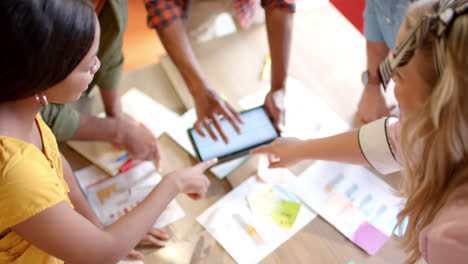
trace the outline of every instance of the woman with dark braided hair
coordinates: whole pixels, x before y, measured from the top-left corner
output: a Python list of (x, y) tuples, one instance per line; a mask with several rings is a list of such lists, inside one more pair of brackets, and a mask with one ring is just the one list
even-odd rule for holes
[(386, 118), (372, 122), (357, 130), (325, 138), (305, 141), (294, 139), (279, 139), (268, 145), (257, 148), (251, 152), (268, 154), (270, 159), (270, 167), (285, 167), (290, 166), (304, 159), (320, 159), (364, 165), (369, 165), (382, 173), (389, 173), (403, 169), (403, 178), (401, 188), (397, 190), (407, 201), (399, 215), (398, 227), (402, 227), (404, 218), (408, 219), (407, 229), (402, 239), (402, 246), (408, 255), (405, 263), (415, 263), (422, 258), (429, 264), (449, 263), (457, 264), (468, 263), (468, 188), (468, 0), (420, 0), (411, 5), (399, 32), (396, 50), (379, 68), (380, 79), (385, 88), (391, 77), (395, 82), (395, 95), (399, 103), (401, 114), (400, 120), (393, 118)]
[(0, 254), (0, 263), (63, 263), (62, 259), (69, 263), (114, 263), (126, 256), (145, 236), (161, 213), (178, 193), (187, 193), (193, 199), (200, 199), (208, 189), (209, 181), (203, 174), (204, 170), (215, 164), (217, 160), (212, 160), (168, 174), (137, 207), (110, 226), (104, 227), (88, 205), (74, 178), (72, 170), (57, 148), (56, 139), (39, 114), (39, 110), (50, 102), (64, 104), (77, 100), (87, 89), (101, 65), (97, 55), (100, 36), (100, 27), (90, 0), (1, 0), (0, 5), (0, 33), (3, 37), (0, 46), (2, 53), (0, 60)]

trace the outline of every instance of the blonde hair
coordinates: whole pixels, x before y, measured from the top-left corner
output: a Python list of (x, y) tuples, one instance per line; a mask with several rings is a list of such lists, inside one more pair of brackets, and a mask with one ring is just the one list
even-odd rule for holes
[[(410, 115), (403, 123), (401, 138), (403, 161), (405, 168), (404, 180), (400, 194), (408, 199), (398, 217), (398, 227), (402, 229), (405, 218), (407, 218), (407, 231), (402, 239), (402, 246), (408, 255), (405, 263), (415, 263), (422, 257), (419, 248), (419, 233), (432, 222), (449, 197), (460, 186), (468, 183), (468, 30), (468, 14), (458, 16), (442, 37), (438, 38), (435, 32), (430, 32), (420, 48), (416, 50), (415, 56), (419, 56), (418, 70), (430, 87), (429, 97), (420, 110)], [(439, 1), (427, 1), (418, 2), (409, 8), (404, 25), (409, 29), (422, 17), (429, 14), (435, 14), (435, 6)], [(434, 63), (435, 58), (434, 45), (440, 45), (444, 54), (443, 69), (441, 73), (437, 73)]]

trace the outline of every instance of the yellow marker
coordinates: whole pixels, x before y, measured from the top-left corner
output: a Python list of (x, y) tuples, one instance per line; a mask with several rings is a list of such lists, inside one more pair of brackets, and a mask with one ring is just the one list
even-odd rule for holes
[(236, 213), (232, 215), (234, 219), (238, 221), (242, 226), (256, 241), (261, 243), (262, 245), (264, 242), (264, 241), (253, 226), (245, 221), (238, 213)]
[(261, 80), (265, 80), (267, 76), (266, 76), (268, 72), (268, 71), (271, 67), (271, 59), (270, 55), (266, 55), (268, 56), (265, 59), (265, 61), (261, 75)]

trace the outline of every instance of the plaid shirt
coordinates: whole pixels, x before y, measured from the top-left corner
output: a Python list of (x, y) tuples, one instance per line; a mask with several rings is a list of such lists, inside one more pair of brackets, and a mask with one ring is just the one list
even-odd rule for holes
[[(148, 27), (157, 29), (166, 26), (171, 22), (185, 15), (188, 0), (144, 0), (148, 15), (147, 19)], [(250, 25), (256, 7), (258, 3), (258, 0), (233, 0), (233, 5), (237, 15), (240, 25), (245, 28)], [(282, 9), (291, 12), (295, 12), (295, 0), (261, 0), (262, 7), (267, 8), (273, 7)]]

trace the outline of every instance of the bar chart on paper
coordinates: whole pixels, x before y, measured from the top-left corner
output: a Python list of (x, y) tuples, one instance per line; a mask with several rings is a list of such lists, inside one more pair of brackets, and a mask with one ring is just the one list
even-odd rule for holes
[[(155, 168), (152, 162), (147, 161), (132, 169), (115, 177), (110, 177), (93, 165), (75, 172), (76, 178), (79, 185), (86, 197), (91, 207), (104, 225), (109, 225), (128, 213), (138, 206), (158, 183), (161, 179), (161, 176), (155, 172)], [(161, 228), (183, 217), (184, 213), (177, 201), (173, 200), (169, 204), (152, 227)]]
[(307, 204), (343, 234), (356, 244), (373, 256), (392, 234), (397, 221), (396, 217), (404, 201), (392, 194), (392, 188), (368, 170), (360, 166), (321, 161), (316, 163), (301, 174), (295, 182), (296, 192), (303, 200)]

